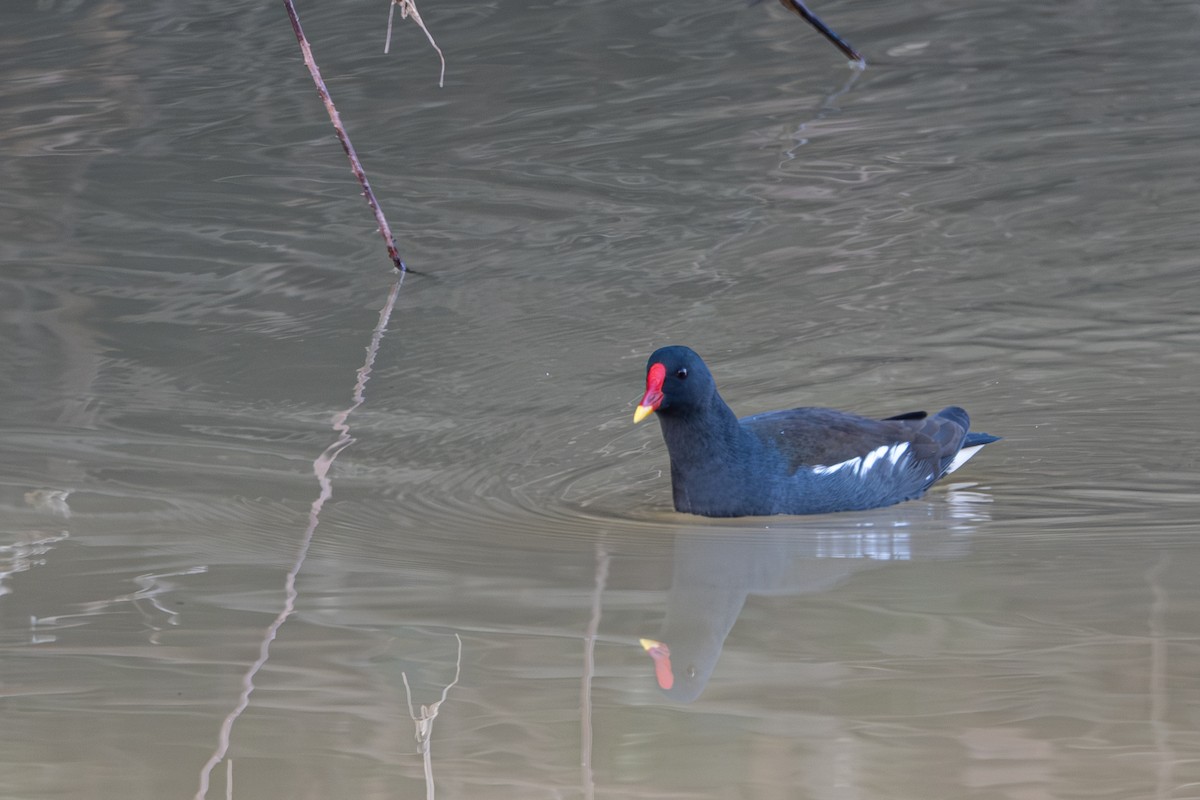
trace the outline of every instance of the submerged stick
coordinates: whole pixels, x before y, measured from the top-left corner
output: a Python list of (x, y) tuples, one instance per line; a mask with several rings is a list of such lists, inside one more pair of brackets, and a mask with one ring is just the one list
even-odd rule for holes
[(802, 0), (780, 0), (781, 4), (786, 8), (792, 11), (805, 20), (817, 30), (845, 55), (860, 67), (865, 67), (866, 63), (864, 58), (847, 42), (826, 25), (822, 20), (809, 10)]
[(303, 55), (304, 60), (333, 125), (336, 133), (350, 161), (352, 170), (363, 189), (363, 193), (376, 218), (379, 232), (384, 239), (389, 257), (397, 270), (403, 273), (408, 271), (399, 254), (393, 235), (367, 179), (361, 164), (340, 119), (339, 115), (319, 71), (312, 54), (311, 48), (304, 34), (292, 0), (283, 0)]

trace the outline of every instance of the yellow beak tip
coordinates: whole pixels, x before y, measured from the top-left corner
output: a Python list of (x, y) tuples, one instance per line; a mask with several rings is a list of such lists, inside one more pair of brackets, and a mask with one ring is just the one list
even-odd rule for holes
[(639, 405), (636, 409), (634, 415), (634, 423), (636, 424), (642, 421), (654, 411), (654, 407), (643, 405)]

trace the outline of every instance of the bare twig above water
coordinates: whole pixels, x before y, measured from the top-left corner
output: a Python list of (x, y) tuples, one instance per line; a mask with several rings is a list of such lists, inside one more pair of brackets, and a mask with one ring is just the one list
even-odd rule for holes
[(800, 0), (780, 0), (782, 5), (802, 18), (811, 25), (853, 62), (855, 66), (862, 68), (866, 67), (866, 61), (852, 46), (831, 29)]
[(384, 238), (388, 254), (395, 268), (402, 273), (408, 271), (398, 252), (393, 235), (370, 185), (360, 162), (322, 77), (302, 28), (292, 0), (283, 0), (306, 64), (345, 152), (350, 161), (352, 170), (362, 187), (364, 195), (375, 216), (380, 234)]
[(389, 7), (389, 14), (384, 52), (389, 54), (392, 32), (394, 12), (397, 6), (400, 6), (402, 19), (411, 18), (419, 26), (438, 55), (441, 63), (441, 69), (439, 77), (439, 88), (444, 87), (444, 80), (446, 64), (444, 55), (424, 23), (417, 9), (415, 0), (391, 0)]
[(405, 672), (401, 673), (405, 688), (410, 716), (414, 721), (416, 728), (415, 737), (418, 743), (417, 752), (423, 756), (424, 770), (427, 792), (427, 800), (435, 800), (435, 786), (432, 772), (431, 753), (431, 739), (433, 722), (439, 712), (440, 706), (447, 698), (448, 691), (458, 683), (461, 669), (462, 645), (461, 638), (456, 632), (455, 636), (458, 642), (458, 650), (456, 662), (456, 671), (453, 679), (442, 691), (441, 698), (429, 706), (421, 705), (421, 712), (419, 716), (414, 712), (411, 691)]

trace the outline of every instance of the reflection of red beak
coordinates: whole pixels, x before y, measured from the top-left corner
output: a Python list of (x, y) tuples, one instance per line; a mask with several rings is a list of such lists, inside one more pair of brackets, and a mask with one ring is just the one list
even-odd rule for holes
[(652, 639), (642, 638), (639, 642), (654, 661), (656, 679), (661, 689), (668, 690), (672, 688), (674, 680), (670, 659), (670, 651), (667, 645)]
[(659, 408), (664, 398), (662, 390), (666, 375), (666, 367), (660, 363), (655, 363), (649, 368), (647, 376), (646, 390), (640, 404), (635, 411), (634, 420), (635, 424)]

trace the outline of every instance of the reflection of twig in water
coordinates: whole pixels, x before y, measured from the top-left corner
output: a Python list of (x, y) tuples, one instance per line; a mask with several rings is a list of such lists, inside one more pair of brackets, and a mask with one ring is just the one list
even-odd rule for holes
[(591, 683), (594, 673), (595, 662), (594, 657), (595, 642), (601, 617), (602, 607), (602, 595), (606, 586), (610, 557), (602, 545), (596, 544), (596, 557), (595, 588), (593, 593), (591, 615), (584, 641), (585, 649), (581, 693), (581, 761), (583, 794), (586, 800), (591, 800), (595, 795), (594, 777), (592, 767), (592, 716)]
[(233, 725), (249, 705), (250, 697), (255, 687), (254, 679), (265, 665), (270, 655), (270, 646), (282, 626), (294, 612), (299, 594), (295, 586), (320, 521), (320, 514), (326, 501), (332, 496), (332, 480), (329, 473), (339, 453), (353, 443), (348, 422), (349, 415), (365, 402), (365, 387), (370, 377), (373, 365), (403, 282), (404, 271), (394, 283), (380, 313), (363, 365), (358, 369), (351, 406), (333, 416), (332, 428), (338, 437), (313, 461), (313, 471), (319, 487), (319, 493), (310, 506), (308, 524), (301, 538), (296, 557), (284, 580), (285, 597), (283, 607), (267, 628), (259, 644), (259, 655), (242, 677), (242, 689), (238, 701), (222, 722), (219, 730), (217, 747), (202, 768), (195, 800), (205, 800), (212, 770), (227, 756)]
[(796, 144), (784, 151), (788, 161), (794, 159), (796, 149), (803, 145), (808, 143), (808, 139), (804, 132), (807, 126), (826, 117), (827, 113), (834, 108), (833, 103), (841, 96), (847, 93), (861, 77), (862, 70), (855, 69), (841, 88), (826, 97), (815, 116), (799, 124), (792, 136)]
[[(26, 540), (0, 546), (0, 598), (13, 590), (6, 585), (6, 581), (14, 574), (28, 570), (34, 566), (46, 562), (41, 557), (50, 552), (55, 544), (69, 537), (69, 533), (64, 530), (57, 534), (33, 533), (33, 537)], [(35, 627), (39, 618), (35, 616), (31, 620), (31, 627)]]
[(460, 637), (456, 632), (455, 636), (458, 643), (455, 677), (442, 691), (441, 698), (429, 706), (421, 705), (421, 713), (418, 717), (413, 708), (411, 691), (405, 672), (401, 673), (406, 692), (407, 701), (410, 715), (416, 726), (415, 738), (418, 743), (417, 752), (423, 755), (424, 769), (428, 800), (433, 800), (435, 791), (432, 770), (430, 744), (433, 722), (439, 712), (440, 706), (447, 698), (448, 691), (458, 683), (461, 669), (462, 643)]
[(1149, 645), (1149, 722), (1158, 759), (1156, 798), (1172, 797), (1178, 789), (1172, 791), (1170, 786), (1173, 774), (1173, 768), (1178, 759), (1170, 740), (1170, 727), (1166, 719), (1169, 706), (1169, 690), (1166, 678), (1168, 671), (1168, 635), (1165, 623), (1165, 617), (1169, 609), (1169, 599), (1162, 582), (1162, 575), (1170, 560), (1167, 553), (1163, 552), (1156, 563), (1146, 573), (1153, 599), (1150, 608), (1148, 631)]
[(441, 70), (439, 78), (439, 88), (444, 87), (445, 59), (442, 52), (424, 23), (418, 11), (414, 0), (393, 0), (389, 5), (389, 15), (384, 53), (389, 53), (395, 7), (400, 6), (402, 19), (411, 17), (425, 34), (428, 40), (439, 56), (441, 63)]

